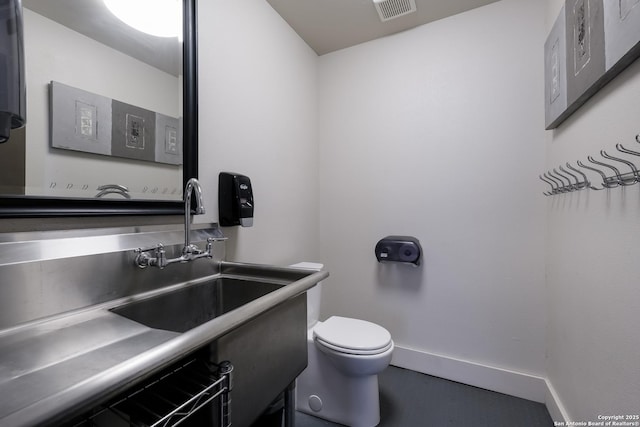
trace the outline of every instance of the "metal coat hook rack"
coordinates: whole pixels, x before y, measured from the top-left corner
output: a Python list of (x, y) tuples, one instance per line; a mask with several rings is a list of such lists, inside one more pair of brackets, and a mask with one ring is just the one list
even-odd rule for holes
[[(599, 160), (591, 156), (587, 156), (588, 165), (579, 160), (576, 163), (577, 167), (572, 166), (568, 161), (565, 165), (566, 169), (563, 165), (539, 175), (539, 178), (551, 187), (550, 191), (542, 192), (546, 197), (585, 189), (600, 190), (633, 185), (640, 182), (640, 170), (634, 163), (629, 160), (609, 154), (604, 150), (600, 150), (600, 155), (605, 161)], [(601, 180), (600, 187), (593, 185), (581, 168), (598, 174)], [(615, 147), (618, 152), (635, 156), (640, 156), (640, 152), (629, 149), (618, 143)], [(630, 172), (619, 170), (619, 164), (623, 164)], [(640, 145), (640, 135), (636, 135), (635, 140)]]

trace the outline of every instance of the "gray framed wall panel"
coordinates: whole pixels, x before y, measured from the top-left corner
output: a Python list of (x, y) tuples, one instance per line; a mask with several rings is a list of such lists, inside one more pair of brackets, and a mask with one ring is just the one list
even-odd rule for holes
[(569, 106), (577, 102), (583, 102), (582, 97), (588, 98), (592, 95), (588, 91), (605, 74), (605, 52), (603, 7), (602, 0), (569, 0), (566, 11), (567, 57), (567, 100)]
[(183, 127), (179, 119), (125, 103), (57, 82), (52, 81), (50, 85), (51, 146), (56, 148), (173, 165), (183, 165)]
[(50, 135), (51, 147), (111, 156), (112, 125), (111, 127), (112, 110), (111, 99), (106, 97), (89, 92), (57, 82), (53, 81), (50, 84)]
[[(555, 129), (604, 86), (640, 56), (640, 0), (566, 0), (564, 5), (545, 43), (545, 129)], [(561, 67), (557, 67), (556, 60), (563, 54), (558, 39), (558, 33), (562, 33), (561, 25), (564, 16), (565, 38), (565, 69), (556, 74)], [(564, 103), (562, 90), (563, 74), (566, 81), (566, 104)]]
[(156, 137), (155, 152), (155, 162), (164, 163), (178, 165), (182, 164), (182, 130), (180, 120), (156, 112), (155, 123), (155, 133)]
[(112, 155), (114, 156), (147, 161), (155, 161), (155, 138), (156, 134), (155, 117), (155, 113), (149, 110), (123, 103), (119, 101), (112, 100)]
[[(606, 70), (608, 70), (614, 67), (618, 62), (622, 61), (624, 66), (628, 65), (638, 54), (633, 55), (634, 50), (637, 50), (640, 44), (640, 0), (617, 0), (617, 1), (604, 1), (604, 20), (605, 42)], [(625, 56), (629, 56), (628, 60), (624, 60)]]
[(545, 124), (547, 129), (554, 123), (567, 108), (567, 93), (566, 56), (566, 24), (565, 7), (563, 6), (545, 43)]

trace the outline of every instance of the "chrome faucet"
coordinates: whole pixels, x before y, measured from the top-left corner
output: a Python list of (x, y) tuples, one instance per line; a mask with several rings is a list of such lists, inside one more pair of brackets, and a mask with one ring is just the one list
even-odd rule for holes
[[(184, 195), (185, 241), (181, 256), (174, 258), (167, 258), (163, 244), (159, 244), (154, 247), (144, 249), (140, 248), (136, 249), (136, 254), (135, 263), (141, 268), (145, 268), (149, 266), (156, 266), (162, 269), (168, 265), (176, 262), (185, 263), (199, 258), (206, 257), (211, 258), (213, 254), (212, 249), (212, 243), (217, 239), (211, 238), (207, 239), (206, 250), (203, 250), (190, 242), (191, 221), (191, 205), (192, 193), (195, 193), (196, 208), (194, 214), (205, 214), (201, 186), (196, 178), (190, 178), (186, 185)], [(154, 256), (148, 254), (153, 250)]]
[(190, 254), (198, 254), (202, 252), (200, 249), (190, 243), (191, 215), (191, 198), (192, 193), (195, 193), (196, 206), (195, 213), (197, 215), (206, 213), (203, 203), (201, 186), (196, 178), (190, 178), (186, 185), (184, 195), (185, 205), (184, 209), (185, 219), (185, 244), (182, 252), (184, 256)]

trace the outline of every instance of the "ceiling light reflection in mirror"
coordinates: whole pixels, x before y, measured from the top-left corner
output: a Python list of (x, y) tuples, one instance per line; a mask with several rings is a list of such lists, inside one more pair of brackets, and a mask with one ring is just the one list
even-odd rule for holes
[(179, 37), (181, 34), (181, 8), (179, 0), (104, 0), (105, 6), (119, 19), (128, 25), (142, 32), (159, 37)]

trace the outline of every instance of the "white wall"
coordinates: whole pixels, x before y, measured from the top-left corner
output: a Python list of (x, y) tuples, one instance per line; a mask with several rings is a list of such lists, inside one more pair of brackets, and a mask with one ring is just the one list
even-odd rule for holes
[[(49, 109), (49, 82), (55, 81), (173, 117), (181, 116), (180, 94), (181, 80), (122, 53), (25, 8), (25, 65), (27, 84), (27, 109), (26, 194), (68, 197), (94, 197), (98, 186), (106, 184), (119, 184), (127, 186), (135, 198), (157, 198), (141, 191), (146, 186), (151, 190), (158, 186), (161, 193), (165, 187), (169, 193), (176, 189), (176, 196), (167, 198), (182, 199), (182, 167), (50, 148)], [(87, 191), (82, 190), (83, 185), (88, 185)], [(55, 189), (51, 187), (51, 183), (56, 183)]]
[(255, 200), (255, 215), (253, 228), (232, 227), (224, 230), (229, 237), (227, 257), (238, 261), (281, 264), (286, 265), (300, 260), (317, 258), (317, 174), (316, 55), (264, 0), (207, 0), (198, 2), (199, 39), (199, 177), (204, 190), (207, 213), (197, 221), (217, 221), (217, 188), (219, 171), (232, 171), (251, 177)]
[[(595, 420), (598, 414), (637, 413), (640, 347), (633, 301), (639, 301), (635, 244), (640, 196), (635, 187), (607, 192), (588, 192), (545, 198), (538, 175), (546, 169), (631, 139), (638, 132), (640, 63), (632, 66), (553, 133), (544, 131), (542, 46), (562, 0), (506, 0), (445, 20), (318, 58), (264, 1), (199, 1), (200, 80), (200, 171), (208, 212), (199, 221), (217, 220), (217, 173), (228, 169), (251, 176), (256, 194), (255, 227), (228, 229), (231, 260), (285, 264), (303, 259), (323, 261), (332, 274), (325, 287), (323, 315), (340, 314), (375, 321), (390, 329), (398, 347), (394, 364), (537, 400), (546, 400), (555, 419)], [(389, 234), (413, 234), (421, 240), (426, 254), (421, 268), (377, 264), (372, 251), (377, 239)], [(552, 395), (541, 396), (540, 383), (547, 377)]]
[[(640, 234), (640, 194), (638, 186), (597, 192), (586, 191), (547, 198), (548, 227), (547, 258), (547, 299), (548, 325), (546, 345), (548, 354), (546, 368), (549, 381), (565, 418), (574, 421), (597, 421), (598, 415), (637, 414), (640, 408), (640, 339), (637, 304), (640, 299), (640, 264), (638, 260), (637, 239)], [(580, 159), (585, 162), (588, 154), (598, 158), (601, 148), (613, 155), (616, 142), (640, 152), (640, 147), (633, 139), (640, 131), (640, 62), (636, 62), (583, 106), (556, 130), (547, 132), (547, 169)], [(560, 0), (547, 0), (547, 31), (551, 27), (564, 2)], [(597, 176), (589, 175), (595, 182)], [(637, 164), (638, 158), (630, 158)]]
[[(320, 222), (321, 259), (332, 274), (324, 289), (323, 314), (351, 316), (374, 321), (389, 329), (398, 347), (393, 363), (430, 373), (543, 401), (540, 385), (544, 374), (544, 270), (545, 202), (537, 176), (544, 166), (543, 68), (542, 59), (544, 4), (528, 0), (506, 0), (405, 32), (320, 57), (319, 70)], [(425, 253), (422, 267), (378, 264), (373, 251), (378, 239), (391, 234), (415, 235), (421, 242)], [(536, 375), (534, 391), (512, 390), (519, 387), (482, 380), (482, 366)], [(468, 376), (456, 377), (466, 363), (482, 365)]]

